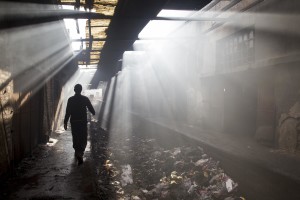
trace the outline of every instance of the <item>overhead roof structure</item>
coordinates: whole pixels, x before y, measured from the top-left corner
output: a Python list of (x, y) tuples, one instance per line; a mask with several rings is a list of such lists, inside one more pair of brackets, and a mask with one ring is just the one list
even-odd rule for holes
[(109, 27), (107, 31), (107, 39), (102, 51), (100, 60), (99, 67), (104, 69), (108, 74), (112, 74), (120, 70), (120, 66), (118, 65), (118, 61), (122, 58), (123, 52), (128, 50), (132, 50), (132, 46), (134, 42), (138, 39), (138, 35), (147, 24), (151, 20), (156, 19), (158, 14), (162, 9), (183, 10), (199, 10), (212, 1), (210, 0), (142, 0), (119, 0), (113, 17)]
[[(101, 52), (105, 43), (107, 36), (106, 31), (110, 25), (111, 19), (94, 19), (90, 17), (86, 21), (84, 38), (73, 40), (73, 42), (81, 42), (80, 56), (78, 58), (78, 65), (98, 65), (100, 60)], [(114, 13), (118, 0), (93, 0), (95, 1), (87, 0), (59, 0), (59, 4), (63, 6), (65, 5), (72, 6), (76, 10), (84, 10), (87, 12), (91, 12), (103, 15), (109, 17), (113, 17)], [(77, 25), (78, 27), (78, 21), (77, 21)], [(78, 31), (80, 29), (77, 27)]]
[(10, 11), (15, 13), (0, 14), (1, 29), (20, 26), (48, 22), (67, 18), (76, 19), (86, 19), (85, 30), (85, 37), (74, 39), (73, 42), (82, 43), (79, 56), (77, 57), (79, 65), (96, 65), (99, 69), (104, 70), (108, 77), (114, 75), (118, 70), (118, 62), (122, 57), (124, 51), (131, 50), (134, 42), (138, 39), (138, 35), (150, 20), (157, 18), (157, 14), (163, 9), (184, 10), (191, 10), (198, 11), (213, 0), (42, 0), (12, 0), (6, 2), (15, 2), (40, 4), (55, 4), (62, 8), (63, 5), (73, 7), (72, 11), (68, 11), (64, 9), (55, 10), (55, 9), (48, 10), (43, 7), (34, 9), (32, 7), (28, 10), (18, 7), (10, 8)]
[(138, 39), (138, 35), (151, 19), (156, 18), (158, 13), (163, 9), (188, 10), (198, 10), (208, 4), (211, 0), (147, 0), (60, 0), (58, 4), (73, 6), (75, 10), (85, 10), (91, 13), (85, 17), (87, 17), (85, 32), (86, 30), (85, 38), (77, 39), (73, 40), (73, 42), (81, 42), (82, 44), (81, 54), (78, 58), (78, 65), (96, 65), (100, 68), (102, 68), (110, 74), (112, 74), (118, 70), (118, 62), (122, 57), (124, 51), (132, 49), (132, 44)]

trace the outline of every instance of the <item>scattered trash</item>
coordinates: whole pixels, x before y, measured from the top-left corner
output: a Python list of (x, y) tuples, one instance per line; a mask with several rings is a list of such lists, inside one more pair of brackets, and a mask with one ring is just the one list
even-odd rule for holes
[(141, 199), (137, 196), (132, 196), (131, 199), (134, 200), (139, 200)]
[(121, 176), (122, 178), (121, 182), (122, 186), (126, 186), (127, 184), (131, 184), (133, 183), (132, 174), (131, 166), (128, 163), (127, 165), (123, 165), (121, 166), (122, 168), (122, 172)]
[(210, 160), (208, 159), (200, 159), (202, 160), (198, 160), (195, 164), (195, 166), (201, 166)]
[[(172, 200), (182, 199), (189, 200), (246, 200), (242, 197), (239, 197), (237, 193), (238, 185), (234, 180), (229, 177), (220, 166), (220, 163), (212, 158), (204, 152), (203, 148), (199, 146), (183, 146), (171, 148), (167, 148), (159, 146), (155, 139), (143, 138), (132, 135), (127, 138), (121, 135), (110, 142), (108, 147), (105, 138), (109, 137), (103, 134), (100, 138), (98, 133), (95, 133), (96, 141), (93, 141), (93, 149), (96, 158), (103, 162), (102, 169), (98, 170), (99, 179), (103, 180), (101, 184), (109, 183), (110, 188), (106, 186), (106, 199), (151, 200), (159, 200), (163, 199)], [(100, 188), (103, 192), (105, 190)]]
[(233, 181), (230, 179), (229, 178), (226, 182), (226, 187), (228, 192), (231, 192), (233, 189)]
[(188, 191), (189, 194), (193, 194), (196, 190), (197, 189), (197, 185), (191, 185)]

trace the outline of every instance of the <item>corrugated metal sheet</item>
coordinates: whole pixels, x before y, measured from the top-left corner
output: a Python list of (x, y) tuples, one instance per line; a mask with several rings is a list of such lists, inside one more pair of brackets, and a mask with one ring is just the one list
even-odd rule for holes
[(98, 4), (94, 4), (93, 8), (96, 10), (96, 13), (105, 14), (103, 15), (112, 16), (114, 14), (115, 6), (107, 5), (109, 6)]
[(96, 55), (91, 54), (90, 57), (90, 58), (94, 60), (94, 59), (98, 59), (99, 61), (100, 57), (100, 54), (96, 54)]
[[(13, 112), (14, 110), (11, 102), (11, 98), (13, 93), (13, 81), (11, 81), (1, 90), (0, 91), (0, 176), (4, 173), (6, 172), (10, 165), (13, 152), (12, 127), (12, 120)], [(0, 69), (0, 85), (9, 80), (11, 76), (11, 75), (12, 74), (7, 71)]]
[[(87, 50), (81, 54), (83, 54), (78, 61), (78, 65), (83, 65), (96, 64), (100, 61), (97, 62), (93, 59), (100, 59), (100, 53), (106, 41), (93, 41), (95, 39), (101, 39), (105, 40), (107, 36), (106, 31), (108, 29), (111, 20), (107, 19), (88, 19), (86, 23), (85, 35), (85, 39), (92, 39), (92, 46), (91, 47), (89, 41), (83, 42), (83, 49)], [(115, 11), (116, 6), (119, 0), (98, 0), (90, 1), (80, 0), (80, 5), (74, 0), (61, 0), (61, 5), (73, 5), (75, 10), (75, 7), (79, 8), (80, 7), (84, 7), (85, 9), (90, 8), (92, 13), (94, 12), (108, 16), (113, 16)], [(99, 50), (96, 54), (95, 50)], [(94, 53), (88, 53), (92, 51)]]
[[(108, 27), (92, 27), (91, 30), (91, 34), (93, 37), (94, 38), (101, 39), (105, 39), (107, 36), (105, 31), (106, 31)], [(89, 29), (86, 29), (86, 38), (89, 38)]]
[(94, 0), (94, 3), (99, 3), (106, 4), (117, 5), (118, 0)]
[(74, 5), (76, 1), (74, 0), (60, 0), (61, 3), (74, 3)]
[(93, 41), (92, 46), (93, 48), (91, 49), (96, 50), (101, 50), (105, 43), (105, 41)]
[(108, 27), (111, 21), (110, 19), (92, 19), (91, 22), (91, 27), (96, 26), (103, 26)]

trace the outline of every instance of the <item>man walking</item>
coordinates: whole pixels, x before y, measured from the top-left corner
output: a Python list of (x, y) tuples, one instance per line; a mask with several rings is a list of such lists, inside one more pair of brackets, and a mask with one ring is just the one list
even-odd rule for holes
[(72, 135), (73, 141), (73, 147), (75, 150), (75, 157), (76, 157), (78, 161), (78, 165), (82, 164), (83, 162), (83, 156), (87, 143), (87, 108), (94, 115), (95, 115), (95, 111), (88, 97), (81, 95), (82, 87), (80, 84), (76, 84), (74, 88), (75, 93), (76, 94), (68, 99), (68, 100), (65, 117), (64, 120), (64, 129), (67, 130), (67, 124), (70, 117)]

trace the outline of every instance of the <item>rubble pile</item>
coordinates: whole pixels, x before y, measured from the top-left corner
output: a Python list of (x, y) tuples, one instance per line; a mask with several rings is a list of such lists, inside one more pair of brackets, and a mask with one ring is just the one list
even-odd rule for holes
[(206, 154), (202, 148), (198, 146), (184, 146), (167, 149), (158, 145), (154, 139), (144, 138), (138, 137), (134, 135), (123, 138), (120, 137), (111, 141), (104, 140), (110, 137), (104, 132), (100, 135), (94, 133), (92, 144), (95, 158), (103, 164), (98, 169), (97, 174), (99, 175), (98, 186), (104, 199), (103, 192), (106, 199), (142, 200), (155, 199), (170, 199), (174, 200), (178, 199), (191, 200), (241, 200), (245, 198), (239, 197), (237, 189), (238, 184), (231, 179), (221, 168), (218, 161), (214, 160)]

